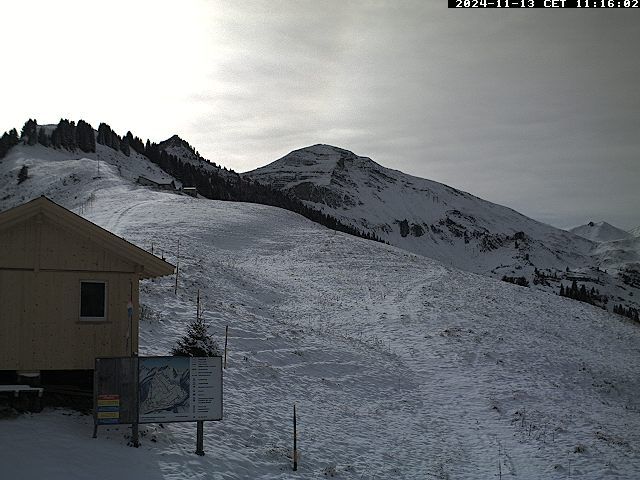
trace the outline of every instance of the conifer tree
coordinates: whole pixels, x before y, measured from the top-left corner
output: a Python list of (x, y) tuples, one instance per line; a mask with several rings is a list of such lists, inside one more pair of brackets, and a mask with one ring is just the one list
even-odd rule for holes
[(81, 151), (88, 152), (96, 152), (96, 144), (95, 135), (92, 126), (88, 123), (82, 120), (79, 120), (76, 129), (76, 142)]
[(20, 171), (19, 171), (17, 179), (18, 179), (18, 184), (22, 183), (28, 179), (28, 167), (27, 165), (23, 165)]
[(50, 146), (50, 141), (49, 137), (46, 133), (45, 129), (42, 127), (39, 128), (38, 137), (38, 143), (46, 147)]
[(35, 145), (38, 140), (38, 131), (37, 133), (38, 127), (36, 119), (28, 119), (22, 129), (21, 133), (21, 137), (25, 140), (28, 145)]
[(217, 344), (208, 333), (203, 318), (195, 318), (197, 319), (188, 325), (186, 334), (178, 340), (177, 345), (171, 351), (172, 355), (177, 356), (200, 357), (208, 357), (220, 355), (220, 350)]
[(5, 132), (0, 139), (0, 159), (4, 158), (4, 157), (8, 152), (11, 148), (19, 143), (19, 138), (16, 129), (12, 129), (8, 132)]
[(126, 156), (130, 156), (130, 146), (126, 138), (121, 141), (120, 142), (120, 149)]

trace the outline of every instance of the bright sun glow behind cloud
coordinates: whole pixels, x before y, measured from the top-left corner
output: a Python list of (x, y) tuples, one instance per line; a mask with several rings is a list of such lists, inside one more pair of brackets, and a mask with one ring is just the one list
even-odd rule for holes
[(640, 32), (635, 17), (620, 9), (550, 11), (546, 9), (471, 9), (467, 12), (447, 8), (446, 2), (418, 0), (115, 0), (104, 2), (69, 0), (2, 0), (0, 38), (6, 52), (0, 77), (0, 132), (22, 126), (28, 117), (43, 123), (84, 119), (96, 128), (103, 121), (121, 135), (131, 130), (136, 136), (158, 142), (178, 133), (210, 160), (242, 172), (269, 163), (292, 150), (317, 143), (329, 143), (370, 157), (386, 166), (451, 185), (560, 227), (600, 218), (627, 228), (637, 225), (639, 162), (637, 128), (640, 94), (637, 88), (640, 65), (636, 60)]
[(75, 120), (83, 118), (94, 123), (104, 121), (130, 128), (144, 120), (145, 128), (141, 135), (155, 135), (167, 128), (166, 116), (170, 116), (175, 124), (183, 123), (192, 116), (188, 103), (190, 93), (202, 90), (207, 76), (207, 40), (206, 23), (202, 22), (204, 3), (195, 1), (137, 1), (113, 0), (102, 3), (67, 0), (3, 3), (4, 24), (0, 32), (0, 40), (4, 46), (12, 45), (13, 54), (10, 69), (13, 74), (3, 74), (3, 90), (21, 95), (10, 95), (3, 103), (3, 116), (11, 120), (13, 126), (20, 126), (28, 116), (36, 116), (40, 122), (56, 122), (62, 116)]

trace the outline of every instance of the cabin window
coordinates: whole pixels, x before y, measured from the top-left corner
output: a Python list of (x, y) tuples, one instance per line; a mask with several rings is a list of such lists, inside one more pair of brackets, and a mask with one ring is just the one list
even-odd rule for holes
[(80, 307), (80, 319), (82, 320), (95, 321), (106, 320), (106, 282), (96, 281), (82, 281), (81, 284)]

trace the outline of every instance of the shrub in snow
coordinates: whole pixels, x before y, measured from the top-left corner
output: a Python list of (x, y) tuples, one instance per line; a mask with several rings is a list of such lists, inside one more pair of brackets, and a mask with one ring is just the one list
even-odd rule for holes
[(22, 183), (28, 179), (28, 167), (24, 164), (18, 174), (18, 184)]
[(209, 334), (203, 319), (199, 318), (188, 325), (186, 334), (178, 340), (177, 344), (171, 351), (172, 355), (177, 356), (202, 357), (220, 356), (220, 350), (217, 344)]

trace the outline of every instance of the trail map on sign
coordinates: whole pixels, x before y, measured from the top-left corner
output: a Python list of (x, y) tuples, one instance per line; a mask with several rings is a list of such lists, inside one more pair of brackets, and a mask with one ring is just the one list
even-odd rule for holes
[(222, 420), (223, 404), (222, 357), (166, 357), (131, 357), (97, 358), (95, 366), (94, 413), (95, 425), (109, 424), (205, 421)]
[(192, 418), (191, 397), (190, 357), (165, 357), (161, 358), (143, 357), (139, 359), (139, 414), (140, 422), (154, 422), (184, 420)]

